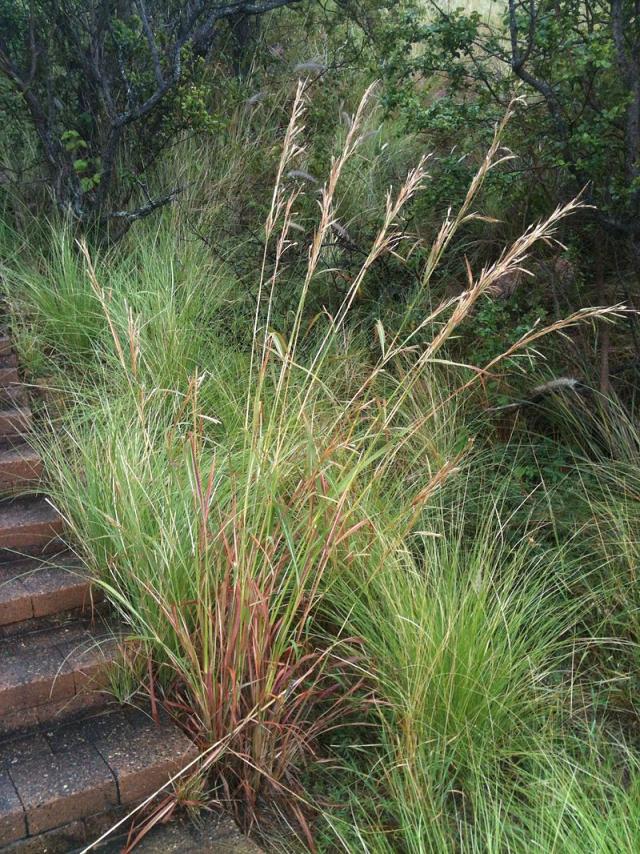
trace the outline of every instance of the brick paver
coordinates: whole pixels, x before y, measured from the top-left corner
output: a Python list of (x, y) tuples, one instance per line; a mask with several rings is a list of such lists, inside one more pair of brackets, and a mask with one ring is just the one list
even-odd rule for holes
[(32, 835), (60, 826), (87, 815), (103, 811), (118, 804), (117, 790), (113, 774), (97, 751), (90, 745), (85, 745), (58, 755), (49, 753), (33, 757), (17, 765), (9, 772), (25, 811), (28, 831)]
[(17, 447), (9, 447), (0, 449), (0, 483), (5, 490), (13, 491), (18, 487), (24, 489), (28, 488), (39, 482), (43, 473), (43, 467), (41, 457), (36, 451), (25, 445), (21, 445)]
[(26, 823), (23, 808), (11, 779), (7, 773), (0, 770), (0, 846), (26, 836)]

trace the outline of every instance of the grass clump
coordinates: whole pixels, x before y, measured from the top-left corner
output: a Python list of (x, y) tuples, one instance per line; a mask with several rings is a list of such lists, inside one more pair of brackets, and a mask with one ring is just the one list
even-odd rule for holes
[[(296, 244), (296, 211), (304, 189), (285, 180), (304, 158), (303, 87), (299, 85), (286, 130), (255, 272), (254, 307), (248, 346), (225, 327), (236, 296), (228, 268), (186, 240), (185, 231), (162, 224), (136, 250), (119, 248), (101, 256), (83, 245), (77, 252), (64, 228), (52, 251), (9, 271), (14, 309), (26, 316), (25, 341), (35, 329), (43, 359), (56, 366), (65, 403), (42, 438), (54, 499), (67, 519), (74, 543), (128, 626), (129, 687), (167, 706), (203, 749), (221, 744), (209, 769), (214, 792), (250, 825), (270, 803), (295, 820), (301, 839), (329, 850), (403, 851), (576, 850), (580, 838), (630, 851), (637, 838), (636, 789), (621, 778), (638, 767), (622, 736), (615, 751), (608, 732), (592, 727), (595, 703), (584, 700), (580, 652), (596, 642), (584, 629), (593, 601), (574, 536), (563, 542), (529, 513), (529, 495), (520, 489), (515, 460), (480, 478), (487, 456), (474, 448), (473, 394), (480, 381), (504, 364), (515, 365), (546, 335), (610, 313), (595, 308), (526, 332), (487, 365), (458, 365), (447, 359), (447, 348), (479, 304), (495, 295), (496, 283), (521, 270), (536, 243), (552, 241), (559, 223), (576, 209), (576, 202), (559, 208), (504, 249), (494, 263), (468, 275), (465, 289), (432, 306), (430, 286), (459, 228), (478, 218), (473, 209), (486, 176), (504, 161), (499, 129), (459, 211), (450, 212), (429, 248), (404, 315), (362, 330), (352, 320), (359, 295), (381, 259), (407, 260), (413, 252), (401, 214), (427, 180), (427, 159), (422, 159), (380, 207), (376, 233), (331, 313), (313, 314), (315, 290), (326, 272), (325, 251), (335, 232), (341, 182), (365, 140), (368, 93), (351, 121), (318, 199), (319, 208), (290, 313), (277, 314), (278, 290)], [(326, 787), (353, 787), (343, 809), (314, 808), (310, 773)], [(594, 497), (588, 506), (604, 531), (616, 521)], [(590, 554), (604, 572), (607, 563), (593, 547)]]

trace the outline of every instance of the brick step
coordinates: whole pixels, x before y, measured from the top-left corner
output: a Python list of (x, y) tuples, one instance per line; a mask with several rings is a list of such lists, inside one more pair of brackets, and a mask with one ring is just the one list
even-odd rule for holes
[(55, 549), (59, 550), (59, 539), (64, 527), (62, 517), (44, 498), (37, 497), (28, 499), (18, 498), (0, 502), (0, 558), (7, 558), (16, 553), (28, 554)]
[(5, 386), (0, 383), (0, 404), (3, 408), (24, 405), (27, 399), (27, 394), (26, 387), (21, 383)]
[(29, 627), (32, 620), (39, 620), (56, 615), (65, 615), (71, 612), (84, 611), (90, 612), (94, 604), (103, 600), (102, 591), (98, 588), (92, 589), (90, 578), (81, 563), (69, 553), (64, 553), (48, 558), (44, 557), (13, 561), (0, 565), (0, 637), (14, 634)]
[(20, 436), (32, 428), (32, 414), (31, 410), (27, 405), (22, 407), (0, 408), (0, 437), (15, 436)]
[(9, 447), (0, 447), (0, 490), (13, 490), (17, 488), (30, 488), (40, 481), (43, 471), (43, 464), (39, 453), (29, 445), (17, 444)]
[(107, 702), (108, 666), (118, 660), (118, 641), (109, 628), (94, 631), (89, 620), (78, 620), (71, 623), (52, 627), (28, 634), (22, 634), (0, 639), (0, 734), (10, 733), (87, 708), (103, 706)]
[(0, 366), (0, 386), (6, 387), (15, 385), (19, 383), (19, 380), (17, 367), (13, 366)]
[(39, 852), (68, 852), (93, 841), (129, 808), (152, 794), (197, 755), (193, 743), (164, 717), (159, 725), (140, 711), (118, 709), (51, 728), (40, 728), (13, 740), (0, 742), (0, 848), (12, 854), (35, 854)]
[(5, 368), (16, 367), (17, 365), (17, 357), (15, 352), (10, 351), (6, 353), (2, 353), (0, 350), (0, 366)]

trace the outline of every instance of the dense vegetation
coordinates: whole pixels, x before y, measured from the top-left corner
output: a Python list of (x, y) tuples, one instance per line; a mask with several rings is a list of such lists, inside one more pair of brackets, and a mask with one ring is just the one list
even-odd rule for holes
[[(406, 852), (634, 852), (640, 849), (640, 753), (638, 749), (640, 444), (635, 397), (639, 353), (633, 308), (639, 275), (638, 143), (640, 12), (631, 4), (595, 0), (491, 4), (461, 10), (416, 2), (256, 3), (24, 3), (0, 2), (2, 279), (13, 334), (30, 379), (42, 388), (40, 444), (47, 460), (49, 494), (68, 520), (73, 544), (121, 616), (130, 637), (112, 687), (124, 701), (161, 700), (203, 749), (202, 767), (172, 795), (185, 809), (220, 803), (275, 850)], [(106, 164), (114, 120), (156, 96), (182, 37), (180, 77), (119, 136)], [(28, 101), (33, 94), (47, 106), (45, 139)], [(105, 77), (91, 83), (91, 62)]]

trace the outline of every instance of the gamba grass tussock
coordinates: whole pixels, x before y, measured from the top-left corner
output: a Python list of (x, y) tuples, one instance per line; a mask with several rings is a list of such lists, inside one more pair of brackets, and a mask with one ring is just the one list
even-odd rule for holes
[[(308, 321), (307, 300), (322, 273), (321, 255), (337, 221), (336, 194), (346, 165), (366, 135), (362, 127), (374, 90), (368, 90), (349, 125), (344, 144), (319, 195), (319, 212), (295, 309), (286, 328), (275, 329), (274, 299), (295, 237), (295, 207), (305, 187), (284, 180), (299, 164), (303, 149), (304, 85), (295, 94), (265, 225), (249, 354), (221, 345), (215, 320), (221, 300), (205, 277), (177, 283), (158, 267), (134, 296), (101, 280), (106, 269), (86, 247), (72, 258), (81, 285), (78, 311), (88, 299), (101, 346), (88, 362), (82, 346), (67, 349), (85, 369), (68, 387), (67, 410), (52, 418), (53, 434), (42, 440), (54, 499), (67, 519), (76, 547), (121, 615), (128, 632), (126, 661), (139, 692), (165, 704), (202, 748), (225, 741), (209, 773), (212, 796), (226, 803), (250, 825), (270, 797), (295, 817), (307, 843), (313, 846), (313, 802), (302, 786), (306, 766), (323, 756), (333, 732), (348, 725), (367, 731), (372, 756), (364, 784), (381, 795), (356, 821), (364, 850), (456, 851), (487, 794), (519, 775), (555, 717), (563, 691), (556, 687), (564, 637), (571, 634), (575, 612), (556, 608), (557, 590), (545, 574), (545, 556), (506, 542), (498, 512), (470, 536), (463, 511), (453, 525), (440, 503), (448, 486), (475, 462), (461, 410), (471, 388), (504, 360), (524, 353), (545, 335), (608, 313), (596, 308), (526, 333), (487, 365), (459, 366), (447, 361), (447, 343), (502, 276), (523, 270), (536, 243), (553, 241), (559, 223), (579, 206), (571, 201), (528, 230), (478, 274), (469, 269), (465, 291), (418, 315), (430, 282), (457, 230), (470, 219), (485, 176), (502, 161), (501, 126), (459, 212), (449, 214), (427, 255), (416, 296), (392, 334), (376, 325), (380, 355), (354, 356), (349, 321), (358, 292), (378, 259), (412, 250), (399, 223), (401, 212), (428, 179), (426, 157), (388, 194), (378, 229), (336, 312)], [(59, 309), (25, 290), (36, 317), (50, 313), (60, 353), (64, 345)], [(339, 839), (345, 830), (329, 822)]]

